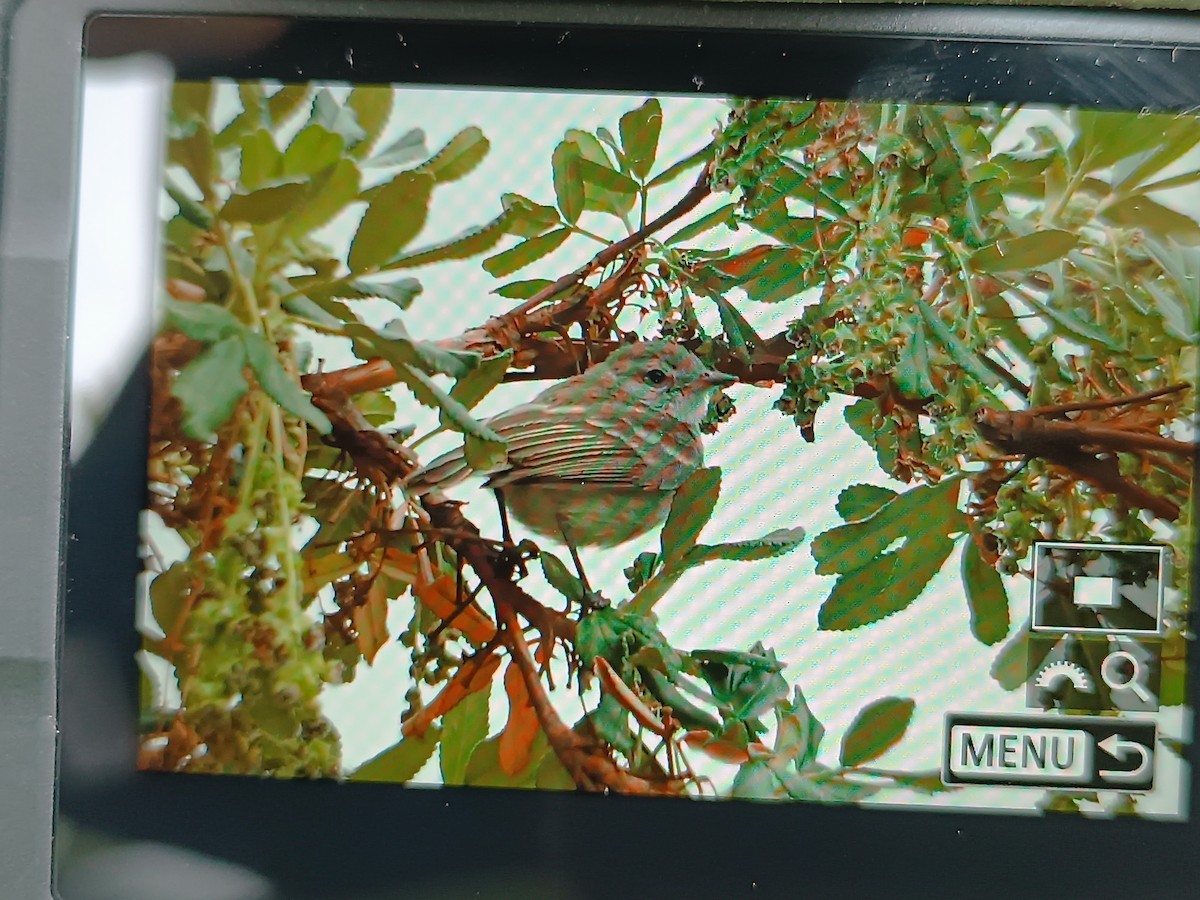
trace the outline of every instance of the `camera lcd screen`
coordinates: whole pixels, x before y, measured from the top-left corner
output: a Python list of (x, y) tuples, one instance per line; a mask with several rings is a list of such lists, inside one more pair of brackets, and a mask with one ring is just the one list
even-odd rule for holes
[[(146, 772), (298, 778), (1003, 813), (1186, 819), (1191, 712), (1185, 692), (1191, 576), (1196, 342), (1200, 326), (1200, 124), (1192, 113), (1032, 102), (1018, 90), (920, 103), (902, 91), (724, 93), (698, 73), (689, 90), (579, 88), (546, 75), (429, 83), (399, 30), (387, 84), (347, 78), (205, 76), (131, 62), (90, 61), (84, 114), (140, 110), (140, 129), (84, 128), (80, 259), (104, 247), (112, 168), (88, 169), (88, 159), (151, 159), (137, 276), (122, 296), (128, 313), (75, 329), (81, 345), (104, 342), (114, 319), (149, 339), (145, 483), (136, 607), (140, 688), (136, 765)], [(76, 322), (96, 305), (80, 269)]]

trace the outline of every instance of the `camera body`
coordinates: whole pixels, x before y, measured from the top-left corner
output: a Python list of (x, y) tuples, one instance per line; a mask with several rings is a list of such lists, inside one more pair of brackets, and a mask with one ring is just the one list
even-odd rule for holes
[[(429, 890), (437, 872), (458, 867), (460, 883), (500, 895), (525, 890), (547, 896), (700, 895), (760, 889), (770, 896), (790, 896), (805, 881), (826, 896), (861, 896), (887, 887), (902, 895), (958, 889), (986, 897), (1013, 890), (1085, 891), (1111, 884), (1153, 886), (1164, 896), (1185, 896), (1196, 869), (1178, 863), (1197, 842), (1196, 824), (942, 814), (795, 804), (706, 803), (460, 788), (422, 790), (365, 784), (295, 784), (132, 771), (139, 751), (127, 689), (136, 678), (134, 625), (103, 618), (92, 595), (131, 595), (139, 573), (133, 511), (145, 503), (144, 465), (105, 467), (124, 443), (144, 450), (148, 385), (134, 377), (113, 406), (122, 430), (99, 432), (88, 458), (70, 458), (71, 297), (79, 275), (76, 252), (84, 55), (155, 49), (169, 57), (180, 80), (226, 77), (305, 80), (386, 83), (398, 80), (381, 33), (403, 29), (438, 46), (411, 84), (638, 92), (675, 96), (703, 89), (730, 96), (893, 97), (906, 102), (1062, 103), (1081, 106), (1184, 108), (1192, 104), (1200, 21), (1189, 15), (1149, 15), (1108, 11), (694, 3), (489, 3), (185, 2), (154, 0), (101, 10), (86, 0), (4, 3), (0, 241), (0, 580), (0, 869), (11, 897), (51, 896), (52, 858), (72, 836), (56, 828), (56, 803), (100, 834), (181, 845), (275, 876), (295, 866), (287, 896), (308, 896), (336, 864), (316, 861), (323, 847), (339, 858), (360, 852), (371, 875), (343, 882), (344, 896), (375, 896), (397, 839), (412, 841), (411, 890)], [(1039, 565), (1077, 583), (1078, 605), (1090, 609), (1121, 604), (1122, 573), (1068, 556), (1079, 547), (1039, 543)], [(990, 719), (950, 717), (944, 784), (977, 784), (981, 765), (963, 775), (952, 757), (983, 759)], [(835, 48), (785, 74), (752, 58), (755, 45), (796, 36)], [(115, 654), (128, 662), (81, 707), (59, 673), (101, 681), (88, 660)], [(664, 870), (665, 860), (702, 857), (715, 837), (732, 858), (718, 875)], [(1034, 625), (1059, 638), (1071, 631), (1035, 593)], [(1143, 665), (1133, 649), (1121, 649), (1103, 679), (1117, 693), (1127, 684), (1119, 664)], [(122, 557), (97, 537), (107, 508), (131, 552)], [(1113, 874), (1103, 867), (1132, 846), (1149, 847), (1140, 866)], [(990, 49), (1011, 62), (1012, 79), (992, 82), (1003, 62), (975, 69), (971, 56)], [(1067, 656), (1035, 677), (1032, 692), (1074, 672)], [(456, 855), (458, 844), (483, 846), (473, 882)], [(362, 826), (356, 835), (321, 833), (328, 816)], [(1195, 809), (1197, 794), (1184, 765), (1181, 805)], [(572, 33), (571, 53), (551, 57), (555, 36)], [(1044, 850), (1096, 863), (1072, 871)], [(433, 840), (437, 833), (459, 835), (455, 847)], [(1178, 94), (1158, 94), (1171, 82), (1178, 65)], [(1128, 729), (1120, 740), (1154, 744)], [(1162, 628), (1158, 620), (1138, 626), (1149, 635)], [(1087, 734), (1095, 721), (1081, 719), (1074, 730)], [(589, 875), (600, 857), (611, 872)], [(60, 741), (59, 715), (73, 717)], [(347, 35), (344, 47), (319, 31)], [(996, 731), (1003, 769), (1006, 737)], [(544, 53), (535, 67), (520, 53)], [(1101, 75), (1080, 68), (1092, 56)], [(637, 62), (623, 67), (617, 47)], [(1100, 747), (1118, 736), (1095, 733)], [(1071, 788), (1106, 787), (1083, 779)], [(536, 51), (518, 49), (525, 33)], [(1131, 62), (1142, 47), (1149, 62)]]

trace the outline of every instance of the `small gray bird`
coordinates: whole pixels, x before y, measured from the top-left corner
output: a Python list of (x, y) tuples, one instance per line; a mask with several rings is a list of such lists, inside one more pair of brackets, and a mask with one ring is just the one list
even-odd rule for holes
[(675, 490), (704, 463), (700, 429), (713, 392), (737, 379), (710, 369), (689, 350), (669, 341), (657, 340), (627, 345), (582, 374), (560, 381), (531, 400), (488, 419), (487, 424), (507, 441), (507, 462), (494, 470), (476, 472), (467, 462), (461, 448), (442, 455), (411, 476), (405, 488), (416, 496), (436, 487), (447, 488), (475, 474), (488, 476), (484, 486), (496, 490), (503, 517), (506, 505), (514, 517), (537, 534), (564, 539), (578, 565), (577, 546), (614, 546), (644, 534), (666, 520)]

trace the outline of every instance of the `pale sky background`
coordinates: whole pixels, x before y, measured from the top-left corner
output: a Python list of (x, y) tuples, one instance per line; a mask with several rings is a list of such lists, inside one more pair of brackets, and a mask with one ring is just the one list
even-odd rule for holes
[[(948, 711), (1027, 714), (1023, 691), (1005, 692), (988, 675), (997, 648), (984, 648), (970, 635), (957, 549), (914, 604), (880, 623), (845, 633), (817, 631), (817, 611), (836, 578), (816, 575), (807, 544), (787, 557), (755, 563), (716, 562), (688, 573), (657, 607), (661, 630), (677, 647), (743, 649), (761, 639), (786, 662), (785, 678), (800, 687), (827, 731), (818, 760), (835, 766), (843, 733), (862, 707), (887, 695), (916, 699), (915, 716), (903, 741), (871, 766), (910, 771), (939, 769), (943, 750), (943, 718)], [(89, 62), (85, 90), (73, 371), (74, 455), (85, 445), (92, 416), (102, 415), (150, 328), (157, 227), (155, 212), (163, 83), (152, 67)], [(833, 505), (844, 487), (865, 482), (906, 490), (879, 471), (873, 452), (843, 424), (843, 403), (829, 403), (817, 420), (817, 442), (807, 445), (791, 421), (770, 408), (780, 391), (739, 385), (729, 391), (739, 411), (707, 444), (706, 463), (724, 469), (722, 498), (700, 540), (707, 543), (754, 538), (777, 528), (803, 526), (810, 538), (840, 524)], [(619, 115), (642, 102), (645, 96), (411, 89), (396, 92), (396, 111), (383, 144), (412, 127), (424, 128), (432, 151), (469, 124), (481, 127), (493, 146), (485, 162), (465, 179), (436, 190), (428, 223), (416, 245), (434, 242), (498, 215), (500, 194), (509, 190), (552, 205), (550, 156), (567, 127), (616, 131)], [(326, 688), (323, 706), (342, 734), (346, 771), (396, 742), (407, 679), (408, 653), (393, 640), (348, 685)], [(488, 292), (499, 284), (475, 260), (402, 272), (420, 279), (425, 289), (403, 321), (417, 337), (446, 337), (514, 305)], [(665, 98), (660, 160), (673, 161), (703, 144), (724, 113), (724, 104), (710, 97)], [(1031, 811), (1043, 793), (1037, 789), (971, 788), (930, 799), (888, 789), (874, 802)], [(617, 599), (627, 595), (622, 569), (641, 551), (658, 549), (656, 532), (614, 550), (583, 550), (584, 564), (594, 587)], [(554, 254), (504, 280), (554, 278), (588, 260), (600, 246), (575, 236)], [(1158, 789), (1141, 804), (1142, 812), (1172, 813), (1183, 777), (1177, 759), (1166, 751), (1159, 756)], [(494, 499), (473, 481), (450, 491), (485, 534), (499, 535)], [(776, 305), (736, 304), (762, 334), (772, 334), (798, 315), (803, 298)], [(523, 401), (548, 385), (522, 384), (499, 387), (475, 412), (486, 416)], [(398, 423), (413, 423), (421, 435), (437, 418), (397, 386)], [(340, 341), (313, 336), (314, 354), (329, 370), (355, 362)], [(342, 253), (362, 212), (360, 206), (350, 209), (323, 232), (330, 245)], [(1007, 578), (1013, 627), (1027, 618), (1028, 582)], [(375, 326), (395, 315), (395, 308), (383, 300), (355, 306)], [(1184, 712), (1170, 709), (1158, 715), (1161, 734), (1183, 736)], [(620, 234), (617, 220), (591, 214), (581, 224), (614, 239)], [(695, 176), (689, 173), (658, 193), (659, 210), (674, 202)], [(389, 621), (394, 634), (408, 622), (411, 600), (394, 601)], [(455, 444), (454, 435), (444, 435), (420, 447), (425, 460)], [(564, 692), (560, 707), (569, 722), (583, 712), (578, 698)], [(493, 697), (492, 733), (504, 722), (505, 701), (501, 690)], [(734, 766), (703, 767), (722, 786), (734, 775)], [(718, 331), (716, 311), (702, 300), (698, 307), (705, 325)], [(526, 585), (536, 597), (555, 597), (535, 573)], [(436, 757), (418, 779), (437, 780)], [(746, 234), (746, 245), (762, 243), (761, 235)]]

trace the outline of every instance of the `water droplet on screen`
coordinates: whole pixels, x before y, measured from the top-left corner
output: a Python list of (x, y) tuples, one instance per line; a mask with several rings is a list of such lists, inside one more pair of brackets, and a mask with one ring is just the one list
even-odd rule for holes
[(704, 77), (698, 74), (692, 77), (692, 82), (695, 86), (698, 91), (703, 87), (704, 83)]

